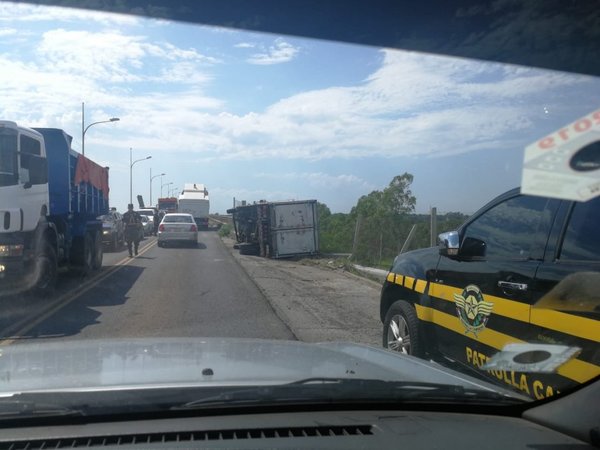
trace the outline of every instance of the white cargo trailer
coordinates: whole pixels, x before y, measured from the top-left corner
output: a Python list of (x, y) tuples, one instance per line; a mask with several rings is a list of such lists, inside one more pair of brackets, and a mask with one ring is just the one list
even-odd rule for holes
[(208, 192), (204, 184), (196, 183), (186, 183), (183, 190), (178, 199), (178, 212), (183, 213), (188, 213), (192, 215), (199, 229), (208, 229), (208, 224), (210, 204)]
[(314, 254), (318, 252), (318, 241), (316, 203), (315, 199), (310, 201), (283, 202), (271, 203), (270, 212), (272, 256), (276, 258), (294, 255), (307, 254)]
[(261, 202), (249, 205), (239, 206), (227, 211), (232, 214), (238, 244), (241, 253), (258, 255), (275, 258), (317, 254), (319, 250), (317, 206), (316, 200), (306, 200), (304, 201), (269, 202)]

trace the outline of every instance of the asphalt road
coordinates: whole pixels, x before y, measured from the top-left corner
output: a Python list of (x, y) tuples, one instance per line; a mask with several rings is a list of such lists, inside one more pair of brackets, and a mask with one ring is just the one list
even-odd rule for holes
[(104, 255), (104, 263), (101, 271), (84, 278), (62, 274), (56, 294), (46, 299), (19, 296), (1, 300), (0, 307), (4, 313), (0, 318), (0, 343), (17, 343), (35, 339), (81, 339), (149, 337), (229, 337), (283, 339), (295, 339), (294, 334), (279, 318), (261, 292), (227, 250), (214, 231), (199, 232), (198, 247), (158, 248), (155, 237), (147, 238), (141, 243), (139, 257), (129, 258), (125, 249)]

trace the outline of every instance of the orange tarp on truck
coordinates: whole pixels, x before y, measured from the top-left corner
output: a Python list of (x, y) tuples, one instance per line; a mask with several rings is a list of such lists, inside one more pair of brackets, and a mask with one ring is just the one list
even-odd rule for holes
[(79, 154), (76, 169), (74, 183), (77, 185), (83, 182), (87, 182), (96, 188), (102, 191), (105, 198), (108, 198), (109, 193), (108, 176), (108, 168), (103, 167), (94, 162), (82, 155)]

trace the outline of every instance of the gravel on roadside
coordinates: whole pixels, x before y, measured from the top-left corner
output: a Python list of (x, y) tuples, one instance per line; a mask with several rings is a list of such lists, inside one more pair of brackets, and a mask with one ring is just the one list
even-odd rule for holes
[(379, 297), (381, 284), (348, 272), (343, 263), (336, 260), (307, 260), (270, 259), (254, 256), (240, 255), (238, 250), (233, 248), (234, 240), (223, 236), (222, 241), (242, 267), (254, 281), (270, 303), (277, 314), (292, 331), (299, 340), (309, 342), (340, 341), (361, 343), (378, 347), (382, 346), (381, 339), (382, 325), (379, 318)]

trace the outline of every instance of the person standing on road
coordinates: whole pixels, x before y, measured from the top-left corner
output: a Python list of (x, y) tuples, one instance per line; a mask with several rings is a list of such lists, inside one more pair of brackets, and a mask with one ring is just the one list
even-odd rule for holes
[(125, 225), (125, 240), (126, 240), (130, 257), (133, 257), (132, 246), (136, 256), (138, 255), (138, 249), (141, 238), (141, 230), (142, 226), (141, 216), (133, 210), (133, 204), (128, 204), (128, 211), (123, 214), (123, 221)]
[(155, 209), (154, 213), (153, 218), (154, 236), (157, 236), (158, 229), (160, 220), (158, 212)]

